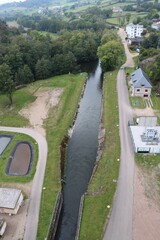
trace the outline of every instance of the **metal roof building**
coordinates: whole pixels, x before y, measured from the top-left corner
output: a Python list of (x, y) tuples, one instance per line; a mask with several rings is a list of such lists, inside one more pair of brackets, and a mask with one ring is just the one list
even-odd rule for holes
[(131, 74), (130, 78), (131, 94), (133, 96), (145, 97), (149, 97), (151, 93), (152, 86), (150, 81), (148, 77), (145, 73), (141, 68), (138, 68), (137, 70), (132, 73)]
[(160, 126), (149, 128), (148, 128), (141, 126), (130, 126), (132, 137), (134, 148), (135, 152), (138, 153), (145, 153), (160, 154)]
[(18, 211), (23, 201), (23, 196), (21, 190), (12, 188), (0, 188), (0, 213), (6, 213), (13, 214), (17, 214)]

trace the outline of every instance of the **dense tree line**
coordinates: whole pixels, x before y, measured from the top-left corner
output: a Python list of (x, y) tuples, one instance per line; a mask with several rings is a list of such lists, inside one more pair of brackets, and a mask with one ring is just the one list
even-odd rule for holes
[[(13, 90), (13, 87), (23, 84), (27, 84), (39, 79), (45, 79), (52, 76), (60, 74), (64, 74), (70, 72), (74, 72), (78, 70), (80, 63), (85, 62), (92, 61), (97, 58), (97, 49), (100, 42), (100, 34), (92, 30), (85, 30), (80, 31), (78, 30), (72, 31), (62, 30), (59, 34), (55, 40), (48, 34), (45, 35), (35, 30), (31, 31), (22, 35), (17, 32), (16, 34), (8, 28), (5, 22), (1, 22), (0, 27), (1, 36), (0, 41), (0, 76), (4, 75), (5, 76), (0, 78), (0, 92), (6, 93), (6, 88), (1, 87), (9, 84), (8, 83), (12, 82), (14, 83), (9, 85), (12, 86), (10, 90)], [(11, 91), (7, 93), (11, 101), (12, 96)]]
[(88, 29), (97, 31), (100, 30), (104, 30), (106, 26), (105, 18), (111, 17), (112, 13), (112, 10), (101, 10), (100, 8), (96, 7), (91, 7), (93, 8), (88, 8), (88, 10), (84, 13), (77, 17), (76, 15), (72, 13), (68, 14), (66, 12), (66, 15), (69, 19), (69, 21), (64, 20), (59, 17), (52, 16), (48, 17), (44, 17), (39, 15), (26, 16), (22, 16), (18, 18), (17, 22), (21, 25), (27, 28), (29, 28), (41, 31), (48, 31), (54, 33), (56, 33), (63, 29), (72, 30), (78, 30), (76, 29), (83, 30)]

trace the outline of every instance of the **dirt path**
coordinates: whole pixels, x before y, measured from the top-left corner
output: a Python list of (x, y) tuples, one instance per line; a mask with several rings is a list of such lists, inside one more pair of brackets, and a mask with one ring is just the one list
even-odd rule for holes
[(157, 195), (156, 181), (155, 177), (153, 173), (154, 172), (145, 172), (140, 169), (136, 166), (135, 171), (134, 192), (134, 202), (133, 223), (133, 239), (136, 240), (159, 240), (160, 238), (160, 209), (159, 204), (160, 198), (158, 194)]

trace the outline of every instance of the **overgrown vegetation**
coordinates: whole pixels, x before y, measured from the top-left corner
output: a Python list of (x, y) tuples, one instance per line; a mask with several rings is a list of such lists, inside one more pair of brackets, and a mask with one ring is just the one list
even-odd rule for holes
[(103, 228), (110, 210), (107, 207), (107, 205), (112, 205), (113, 197), (115, 192), (116, 186), (116, 180), (118, 179), (119, 167), (119, 161), (117, 161), (120, 157), (120, 144), (118, 122), (119, 122), (118, 113), (118, 104), (116, 88), (116, 83), (117, 71), (112, 72), (105, 73), (104, 88), (104, 104), (103, 119), (102, 119), (106, 134), (105, 139), (104, 150), (102, 158), (99, 163), (95, 174), (89, 187), (86, 196), (85, 194), (85, 199), (82, 220), (81, 228), (80, 233), (80, 240), (92, 239), (93, 240), (101, 239), (103, 232)]

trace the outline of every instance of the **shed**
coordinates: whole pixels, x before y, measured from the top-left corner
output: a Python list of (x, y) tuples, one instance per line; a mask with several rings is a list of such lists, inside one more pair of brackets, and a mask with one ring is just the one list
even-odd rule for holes
[(131, 90), (131, 94), (132, 96), (143, 97), (150, 97), (151, 93), (152, 87), (151, 83), (148, 77), (144, 71), (140, 68), (137, 69), (137, 70), (132, 73), (131, 74), (130, 82)]
[(22, 205), (23, 199), (22, 191), (18, 189), (10, 188), (0, 188), (0, 213), (17, 214), (18, 211), (21, 205)]

